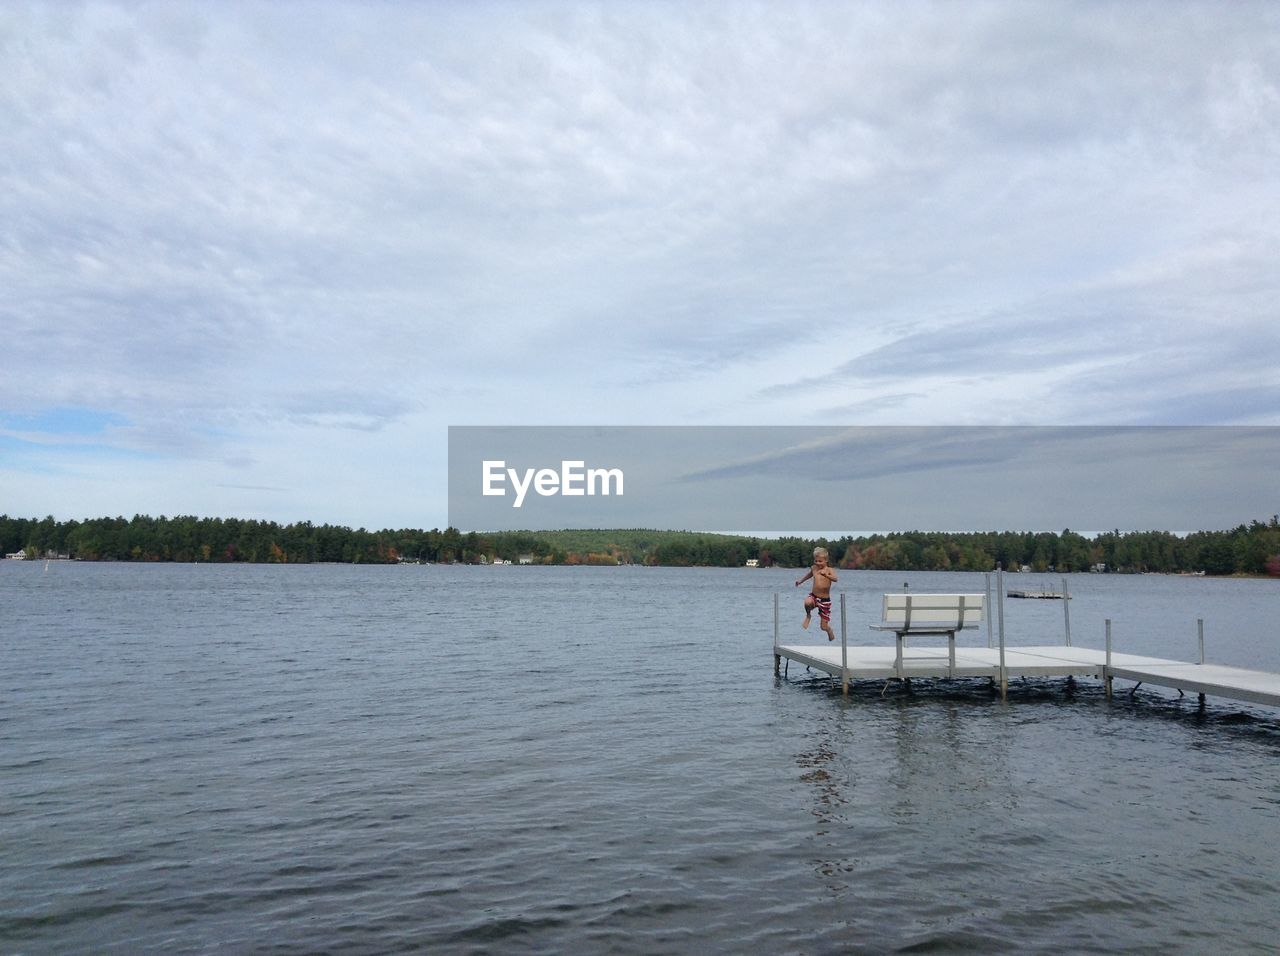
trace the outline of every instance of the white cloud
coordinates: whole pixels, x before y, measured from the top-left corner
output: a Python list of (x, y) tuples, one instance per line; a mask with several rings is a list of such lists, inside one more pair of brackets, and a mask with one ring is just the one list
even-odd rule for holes
[[(187, 511), (268, 512), (280, 503), (262, 488), (291, 487), (322, 522), (407, 523), (398, 495), (342, 493), (270, 476), (272, 458), (322, 462), (333, 448), (366, 458), (347, 465), (346, 488), (380, 485), (379, 461), (416, 461), (442, 447), (448, 423), (809, 423), (816, 414), (865, 422), (1276, 422), (1280, 415), (1273, 266), (1280, 183), (1273, 166), (1280, 142), (1280, 14), (1271, 3), (1211, 4), (722, 4), (718, 5), (242, 3), (226, 6), (49, 2), (0, 9), (0, 122), (7, 134), (0, 170), (0, 322), (7, 341), (0, 414), (73, 406), (123, 416), (101, 442), (158, 457), (121, 463), (107, 511), (160, 511), (148, 496), (185, 498)], [(43, 463), (30, 442), (0, 474), (2, 496), (18, 514), (73, 511), (84, 487), (29, 477)], [(81, 470), (100, 467), (84, 449)]]

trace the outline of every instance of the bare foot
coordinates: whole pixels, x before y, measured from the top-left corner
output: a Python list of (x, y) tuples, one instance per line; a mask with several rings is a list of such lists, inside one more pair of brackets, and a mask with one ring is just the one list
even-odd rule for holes
[(807, 630), (810, 625), (811, 621), (810, 616), (807, 615), (802, 623), (802, 628)]
[(829, 630), (828, 629), (827, 635), (828, 633), (828, 640), (830, 641), (834, 641), (834, 632)]

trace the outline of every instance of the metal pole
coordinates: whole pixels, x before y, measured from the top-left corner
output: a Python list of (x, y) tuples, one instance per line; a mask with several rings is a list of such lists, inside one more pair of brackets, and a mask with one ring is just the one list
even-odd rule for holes
[(1112, 655), (1112, 624), (1111, 619), (1105, 619), (1105, 644), (1106, 652), (1104, 672), (1105, 697), (1110, 701), (1112, 694), (1112, 679), (1111, 675)]
[(991, 599), (991, 572), (984, 572), (984, 592), (985, 596), (984, 607), (984, 615), (986, 619), (986, 624), (988, 639), (988, 649), (994, 646), (992, 615), (993, 610)]
[(843, 694), (847, 697), (849, 688), (849, 674), (847, 664), (847, 642), (846, 609), (845, 593), (842, 591), (840, 595), (841, 631), (842, 671), (842, 684)]
[(1001, 696), (1002, 701), (1007, 700), (1007, 690), (1008, 684), (1005, 651), (1004, 600), (1003, 569), (997, 569), (997, 604), (999, 616), (998, 628), (999, 642), (999, 669)]
[(1070, 596), (1068, 590), (1067, 579), (1064, 575), (1061, 579), (1062, 583), (1062, 596), (1064, 612), (1065, 632), (1065, 642), (1068, 647), (1072, 645), (1069, 609)]
[(774, 647), (775, 676), (778, 676), (780, 665), (780, 656), (778, 652), (779, 642), (779, 593), (775, 591), (773, 596), (774, 624), (774, 639), (773, 643)]
[[(1205, 660), (1204, 633), (1204, 623), (1202, 618), (1197, 619), (1198, 629), (1199, 651), (1199, 663), (1204, 666)], [(1203, 711), (1205, 704), (1205, 694), (1201, 692), (1198, 696), (1198, 702), (1200, 710)]]

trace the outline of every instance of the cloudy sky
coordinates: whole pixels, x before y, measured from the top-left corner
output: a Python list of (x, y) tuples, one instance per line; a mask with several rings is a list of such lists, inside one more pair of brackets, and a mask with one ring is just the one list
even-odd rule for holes
[(1271, 2), (1045, 3), (7, 3), (0, 8), (0, 513), (67, 518), (136, 513), (218, 515), (384, 527), (432, 527), (446, 522), (448, 425), (1007, 425), (1280, 424), (1280, 5)]

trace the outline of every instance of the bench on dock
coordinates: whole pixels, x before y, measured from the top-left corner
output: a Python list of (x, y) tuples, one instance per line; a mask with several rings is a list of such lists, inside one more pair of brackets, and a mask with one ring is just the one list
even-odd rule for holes
[(955, 662), (955, 633), (959, 630), (975, 627), (982, 622), (985, 605), (985, 594), (913, 594), (904, 592), (883, 594), (881, 623), (871, 625), (871, 629), (896, 632), (895, 668), (899, 678), (905, 676), (903, 666), (904, 659), (904, 645), (907, 636), (946, 636), (948, 640), (948, 676), (954, 676)]

